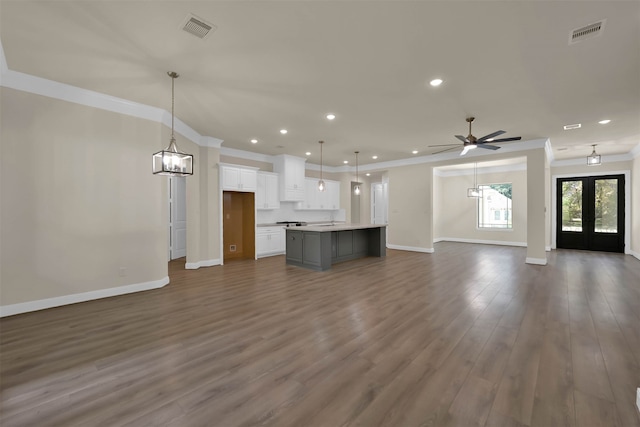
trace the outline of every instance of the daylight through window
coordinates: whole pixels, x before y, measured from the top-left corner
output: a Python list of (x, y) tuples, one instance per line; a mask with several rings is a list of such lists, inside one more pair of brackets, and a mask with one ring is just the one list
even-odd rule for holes
[(478, 185), (482, 192), (482, 197), (478, 199), (478, 228), (499, 229), (512, 229), (512, 183), (501, 183), (499, 184)]

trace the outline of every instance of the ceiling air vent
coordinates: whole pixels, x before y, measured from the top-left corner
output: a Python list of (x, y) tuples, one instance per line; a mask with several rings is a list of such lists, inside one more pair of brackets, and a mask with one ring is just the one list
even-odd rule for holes
[(605, 25), (607, 19), (576, 29), (572, 31), (569, 37), (569, 45), (577, 43), (581, 41), (601, 35)]
[(206, 39), (210, 34), (216, 30), (216, 26), (204, 20), (193, 15), (189, 15), (184, 21), (182, 27), (183, 30), (191, 34), (196, 36), (201, 39)]

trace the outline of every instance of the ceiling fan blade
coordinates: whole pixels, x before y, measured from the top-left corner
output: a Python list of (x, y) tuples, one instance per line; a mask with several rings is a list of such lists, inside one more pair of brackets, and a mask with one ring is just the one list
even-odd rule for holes
[(501, 148), (498, 146), (494, 146), (489, 144), (483, 143), (485, 144), (478, 144), (476, 145), (480, 148), (483, 148), (493, 150), (497, 150)]
[(467, 140), (467, 138), (460, 135), (456, 135), (454, 136), (463, 142), (466, 143), (471, 142)]
[(456, 146), (454, 147), (442, 150), (432, 153), (433, 155), (449, 151), (456, 149), (459, 149), (459, 146)]
[(431, 145), (427, 147), (430, 147), (459, 147), (459, 144), (443, 144), (439, 145)]
[(490, 139), (505, 133), (507, 131), (499, 130), (495, 132), (484, 136), (478, 139), (477, 142), (483, 142), (487, 140), (488, 139)]
[(512, 138), (495, 139), (489, 142), (494, 143), (505, 142), (512, 141), (516, 141), (521, 140), (521, 137), (510, 137)]

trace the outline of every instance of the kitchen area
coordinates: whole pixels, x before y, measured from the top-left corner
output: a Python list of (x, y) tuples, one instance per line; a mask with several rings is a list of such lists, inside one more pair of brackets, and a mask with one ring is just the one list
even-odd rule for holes
[[(324, 252), (318, 247), (318, 252), (326, 255), (310, 264), (287, 259), (287, 264), (320, 270), (328, 269), (331, 263), (355, 258), (350, 255), (345, 257), (347, 234), (342, 235), (339, 240), (337, 233), (333, 238), (333, 252), (335, 256), (327, 258), (327, 238), (331, 241), (332, 231), (338, 231), (337, 227), (366, 227), (366, 224), (351, 224), (347, 222), (347, 208), (341, 204), (341, 190), (348, 192), (348, 187), (338, 179), (324, 179), (325, 191), (318, 191), (318, 178), (305, 176), (305, 165), (306, 159), (288, 155), (273, 156), (272, 168), (267, 165), (248, 166), (223, 162), (219, 163), (220, 173), (220, 192), (223, 223), (222, 232), (222, 251), (225, 261), (236, 258), (255, 259), (277, 255), (290, 254), (295, 258), (296, 236), (301, 239), (303, 235), (289, 232), (304, 233), (311, 241), (316, 232), (328, 236), (317, 240), (323, 242)], [(358, 249), (358, 257), (370, 252), (362, 250), (363, 245), (369, 247), (369, 232), (340, 229), (350, 233), (351, 246)], [(242, 196), (237, 193), (244, 193), (244, 198), (253, 196), (254, 204), (236, 203), (233, 209), (228, 201), (233, 197)], [(378, 232), (378, 250), (370, 253), (384, 256), (384, 237), (382, 241), (383, 248), (381, 252), (379, 236), (381, 229), (383, 237), (386, 225), (375, 225)], [(342, 241), (341, 257), (337, 256), (337, 241)], [(238, 211), (237, 206), (244, 207), (244, 211)], [(252, 248), (248, 241), (255, 242)], [(307, 256), (313, 252), (307, 249)], [(347, 200), (352, 201), (349, 194)], [(362, 240), (366, 233), (367, 239)]]

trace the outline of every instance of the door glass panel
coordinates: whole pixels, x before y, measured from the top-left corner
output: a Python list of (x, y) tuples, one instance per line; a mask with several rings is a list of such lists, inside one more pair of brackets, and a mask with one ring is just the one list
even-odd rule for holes
[(582, 194), (583, 192), (582, 181), (564, 181), (562, 184), (562, 231), (567, 231), (582, 232), (583, 227), (582, 222)]
[(595, 232), (602, 233), (618, 233), (618, 179), (597, 179), (595, 182)]

